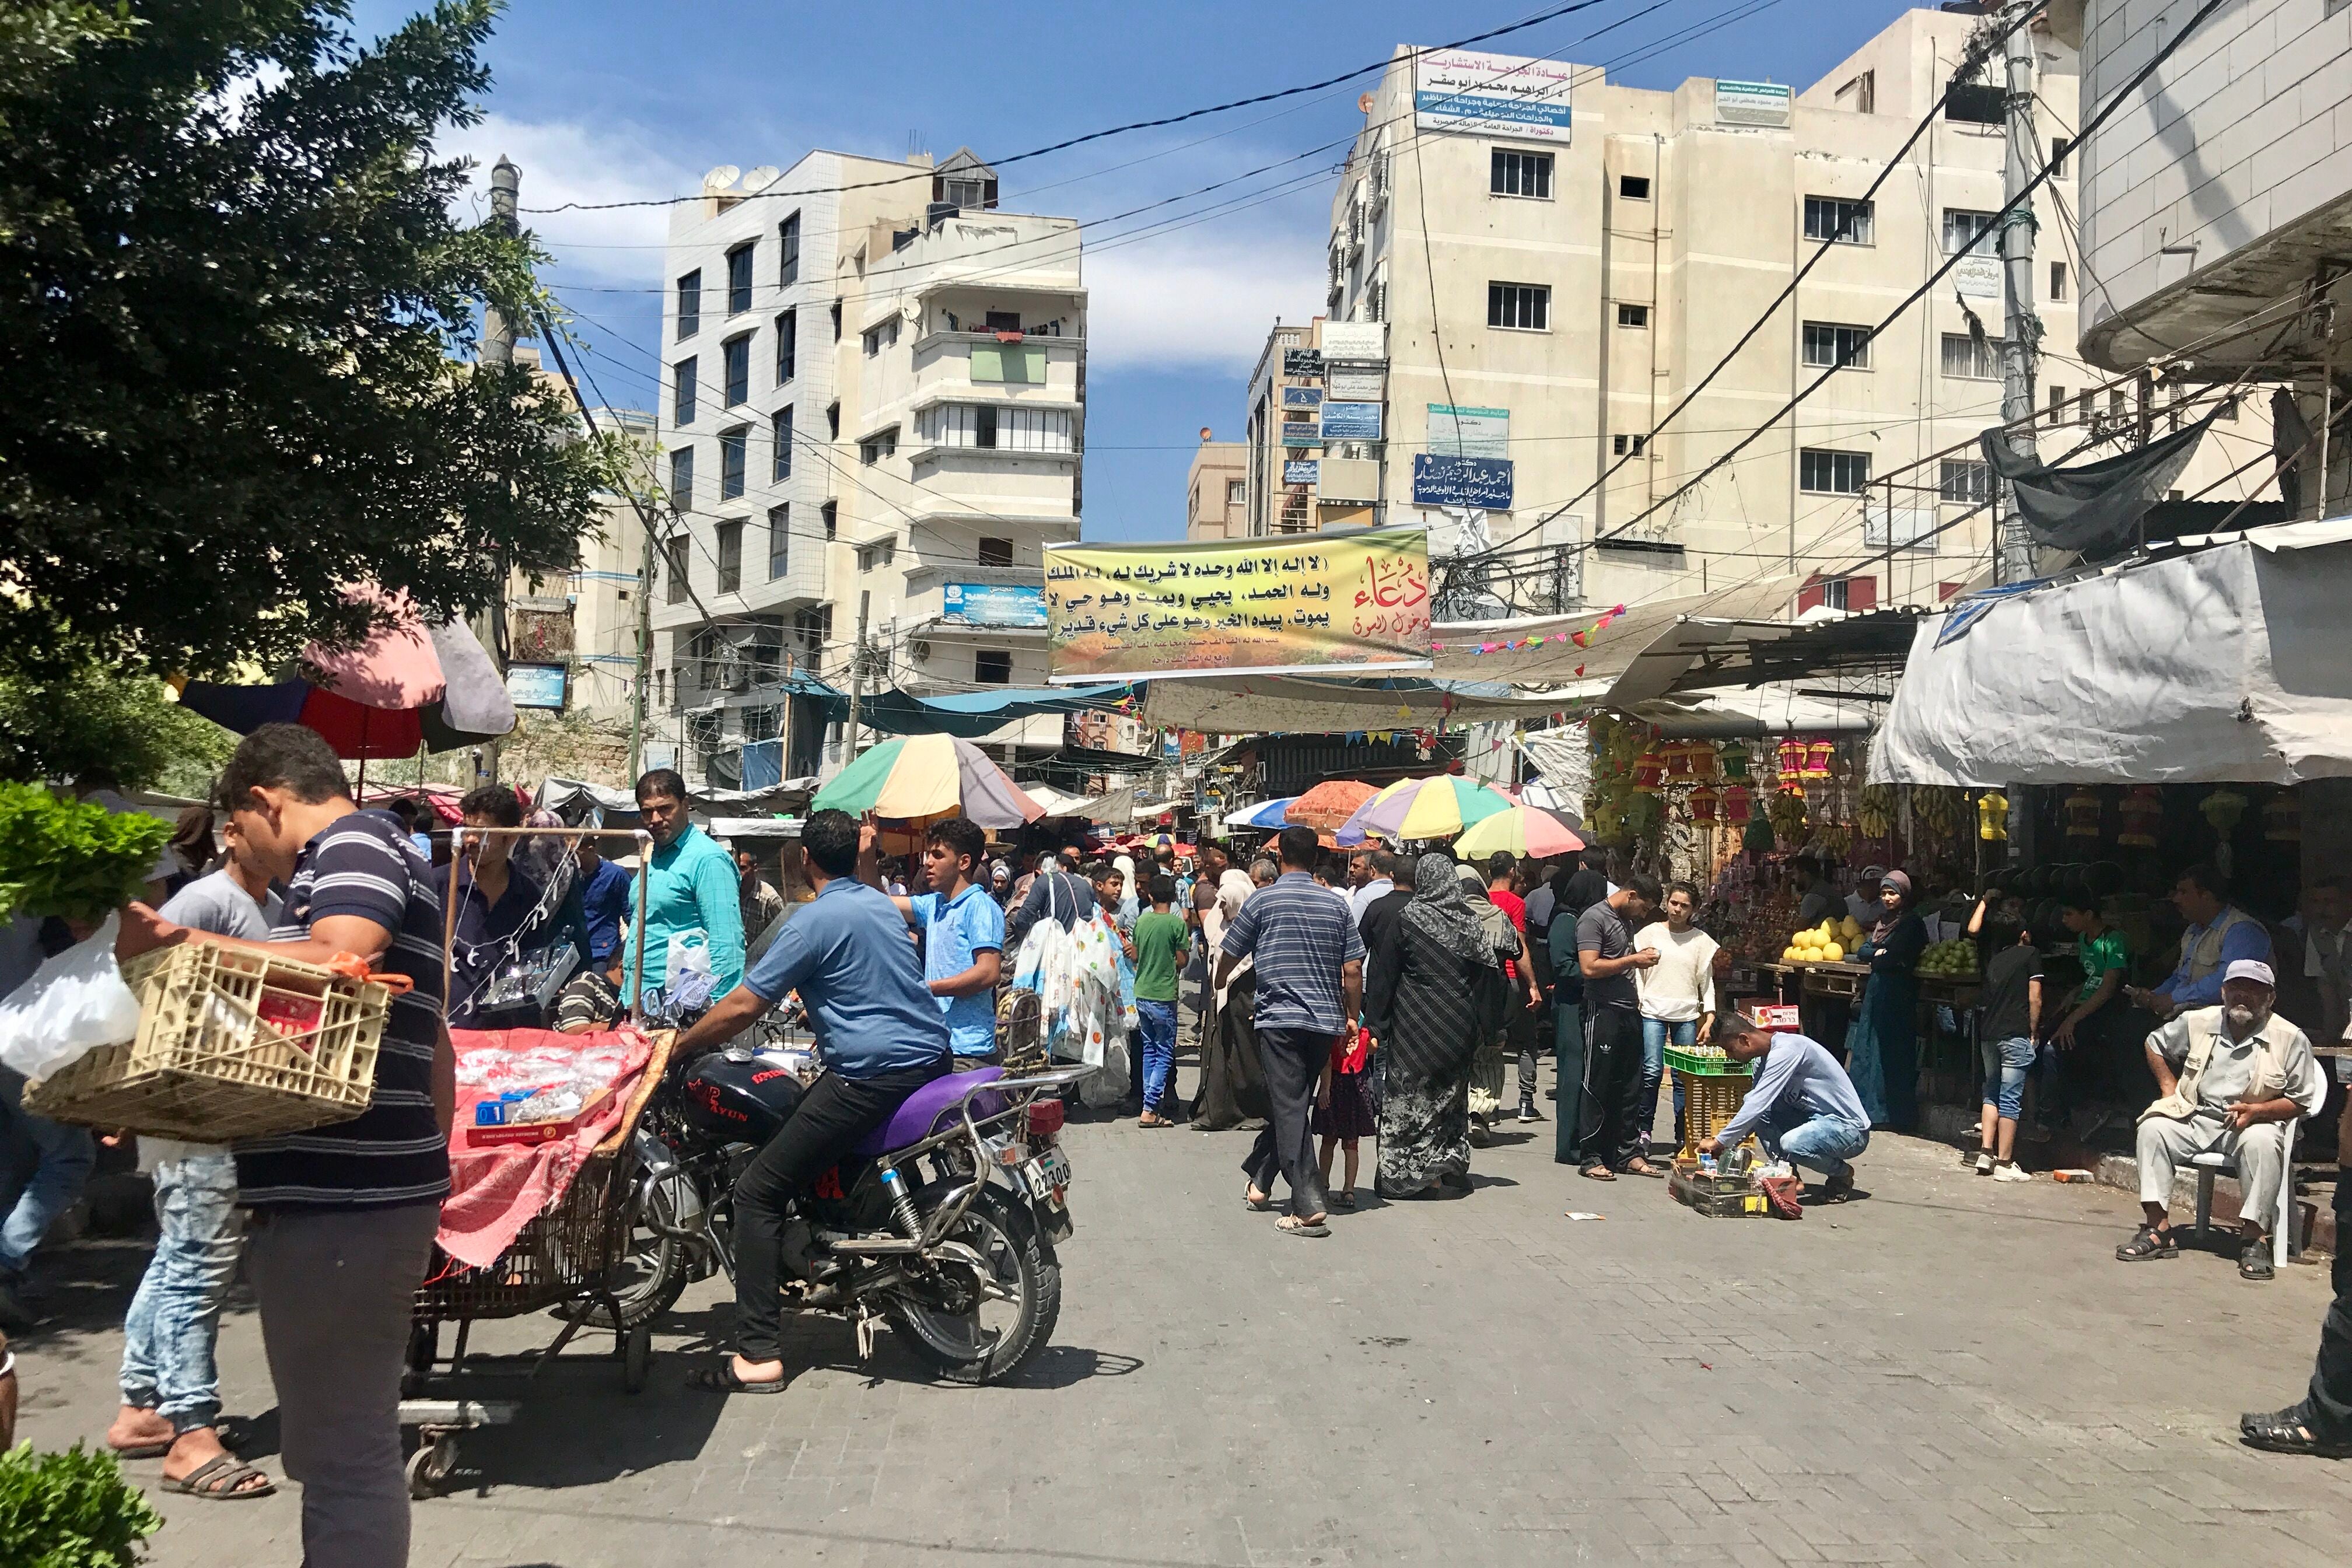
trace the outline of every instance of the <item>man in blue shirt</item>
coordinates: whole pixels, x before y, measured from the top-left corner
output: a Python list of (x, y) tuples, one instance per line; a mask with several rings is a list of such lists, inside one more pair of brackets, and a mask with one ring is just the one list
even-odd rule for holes
[(602, 856), (593, 839), (578, 839), (578, 873), (568, 899), (573, 906), (568, 917), (587, 933), (588, 950), (584, 956), (587, 966), (601, 972), (616, 972), (621, 950), (623, 923), (630, 917), (633, 896), (633, 879), (626, 869)]
[(2231, 963), (2241, 960), (2268, 963), (2272, 955), (2272, 940), (2262, 922), (2229, 903), (2227, 880), (2210, 866), (2188, 867), (2177, 879), (2171, 900), (2188, 923), (2180, 941), (2180, 963), (2162, 985), (2153, 992), (2126, 987), (2128, 998), (2165, 1020), (2192, 1009), (2221, 1005), (2222, 978)]
[(892, 900), (924, 940), (924, 978), (948, 1024), (956, 1069), (970, 1070), (995, 1064), (999, 1059), (995, 1032), (994, 989), (1000, 978), (1005, 934), (1005, 914), (987, 890), (972, 880), (985, 855), (985, 834), (976, 824), (956, 817), (931, 826), (923, 865), (931, 890), (912, 896), (894, 896)]
[(921, 974), (901, 910), (872, 884), (879, 879), (871, 835), (845, 812), (829, 808), (810, 815), (799, 851), (815, 897), (789, 918), (751, 973), (677, 1040), (673, 1051), (688, 1060), (723, 1044), (789, 993), (797, 990), (812, 1021), (825, 1068), (781, 1130), (740, 1175), (734, 1193), (737, 1305), (735, 1353), (730, 1362), (698, 1372), (693, 1385), (713, 1392), (773, 1393), (783, 1387), (780, 1344), (782, 1242), (785, 1205), (892, 1115), (911, 1093), (949, 1070), (948, 1025)]
[(745, 945), (740, 912), (739, 874), (730, 853), (688, 820), (685, 780), (672, 769), (648, 771), (637, 783), (635, 795), (643, 824), (656, 846), (640, 874), (646, 879), (646, 931), (634, 933), (624, 952), (624, 1000), (635, 1000), (636, 942), (643, 941), (645, 973), (649, 989), (668, 988), (667, 958), (671, 937), (698, 931), (704, 934), (715, 996), (729, 993), (742, 976)]
[(1713, 1040), (1733, 1062), (1763, 1062), (1736, 1116), (1716, 1136), (1698, 1142), (1696, 1151), (1706, 1155), (1735, 1149), (1753, 1131), (1770, 1154), (1825, 1173), (1822, 1200), (1839, 1203), (1852, 1194), (1853, 1180), (1849, 1160), (1864, 1152), (1869, 1141), (1869, 1118), (1846, 1071), (1821, 1045), (1800, 1034), (1769, 1032), (1727, 1008), (1718, 1015)]

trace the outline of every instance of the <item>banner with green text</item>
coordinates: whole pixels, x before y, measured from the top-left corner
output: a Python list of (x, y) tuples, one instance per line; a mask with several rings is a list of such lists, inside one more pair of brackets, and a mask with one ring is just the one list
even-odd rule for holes
[(1430, 663), (1430, 601), (1426, 533), (1420, 528), (1390, 528), (1225, 541), (1067, 545), (1045, 550), (1045, 591), (1053, 682), (1091, 682), (1109, 677), (1155, 679), (1257, 673), (1338, 673), (1426, 668)]

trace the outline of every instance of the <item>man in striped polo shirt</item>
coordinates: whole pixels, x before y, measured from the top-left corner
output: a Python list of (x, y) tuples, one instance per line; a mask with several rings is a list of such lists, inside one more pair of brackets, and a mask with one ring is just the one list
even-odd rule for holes
[(303, 1487), (304, 1561), (344, 1568), (396, 1568), (406, 1562), (410, 1519), (396, 1410), (413, 1294), (425, 1275), (448, 1180), (446, 1142), (454, 1093), (454, 1062), (443, 1020), (442, 910), (427, 865), (392, 815), (356, 807), (340, 762), (322, 736), (296, 725), (268, 724), (245, 739), (222, 773), (218, 796), (262, 868), (287, 889), (281, 922), (260, 942), (176, 927), (137, 902), (125, 911), (117, 953), (123, 958), (183, 941), (216, 942), (319, 963), (354, 953), (380, 974), (406, 976), (414, 988), (394, 996), (380, 1046), (371, 1107), (352, 1121), (236, 1145), (240, 1201), (253, 1212), (247, 1260), (280, 1413), (283, 1468)]

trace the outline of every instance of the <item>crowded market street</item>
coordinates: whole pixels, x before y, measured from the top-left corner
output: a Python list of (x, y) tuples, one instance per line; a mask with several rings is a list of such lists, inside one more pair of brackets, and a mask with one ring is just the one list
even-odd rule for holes
[[(1239, 1205), (1243, 1133), (1142, 1132), (1126, 1119), (1073, 1126), (1075, 1239), (1062, 1249), (1066, 1300), (1054, 1344), (1012, 1385), (974, 1390), (932, 1382), (887, 1332), (865, 1368), (841, 1322), (798, 1319), (784, 1343), (793, 1386), (778, 1400), (716, 1400), (681, 1387), (683, 1364), (723, 1322), (723, 1289), (697, 1284), (661, 1328), (652, 1385), (629, 1397), (610, 1361), (578, 1350), (525, 1401), (520, 1425), (467, 1437), (451, 1492), (415, 1510), (417, 1568), (655, 1568), (730, 1560), (860, 1564), (992, 1562), (1070, 1565), (1646, 1563), (2301, 1565), (2334, 1562), (2352, 1515), (2352, 1480), (2339, 1465), (2252, 1453), (2236, 1443), (2236, 1412), (2279, 1405), (2302, 1389), (2327, 1289), (2324, 1264), (2250, 1289), (2218, 1252), (2150, 1270), (2117, 1265), (2111, 1248), (2134, 1221), (2128, 1194), (2098, 1186), (1973, 1180), (1940, 1142), (1881, 1137), (1857, 1164), (1864, 1199), (1785, 1225), (1713, 1222), (1675, 1205), (1656, 1182), (1583, 1183), (1550, 1159), (1550, 1125), (1500, 1131), (1463, 1202), (1366, 1205), (1316, 1247), (1291, 1245)], [(44, 1373), (26, 1392), (25, 1433), (45, 1447), (100, 1436), (110, 1410), (122, 1300), (142, 1252), (101, 1243), (74, 1250), (58, 1328), (30, 1342)], [(299, 1500), (288, 1494), (229, 1508), (164, 1497), (154, 1560), (190, 1568), (292, 1560)], [(221, 1336), (226, 1407), (261, 1435), (247, 1456), (275, 1454), (257, 1326), (240, 1297)], [(547, 1335), (531, 1321), (483, 1326), (478, 1345), (536, 1349)]]

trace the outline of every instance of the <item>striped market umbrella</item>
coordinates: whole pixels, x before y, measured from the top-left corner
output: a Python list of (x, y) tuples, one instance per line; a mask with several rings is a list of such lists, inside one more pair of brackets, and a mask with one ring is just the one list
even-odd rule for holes
[(1402, 783), (1379, 794), (1359, 809), (1339, 833), (1340, 843), (1358, 843), (1374, 833), (1396, 842), (1454, 837), (1465, 827), (1513, 806), (1507, 797), (1479, 783), (1459, 775), (1441, 774)]
[(1237, 809), (1221, 819), (1224, 827), (1277, 830), (1289, 825), (1286, 810), (1297, 797), (1284, 797), (1258, 803)]
[(875, 744), (815, 794), (811, 809), (837, 808), (861, 817), (868, 814), (896, 821), (915, 822), (960, 816), (985, 828), (1010, 829), (1044, 817), (1045, 809), (1014, 784), (1008, 775), (971, 741), (935, 732), (891, 738)]
[(1355, 812), (1378, 793), (1373, 785), (1351, 780), (1330, 780), (1316, 785), (1293, 800), (1286, 815), (1290, 824), (1306, 826), (1326, 832), (1334, 832), (1349, 821)]
[(1560, 824), (1553, 814), (1524, 804), (1487, 816), (1464, 830), (1454, 845), (1456, 854), (1465, 857), (1483, 857), (1505, 850), (1518, 858), (1540, 859), (1576, 852), (1585, 847), (1584, 840)]

